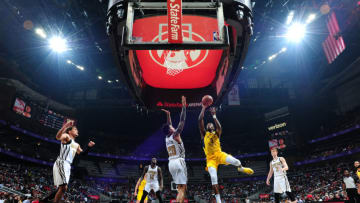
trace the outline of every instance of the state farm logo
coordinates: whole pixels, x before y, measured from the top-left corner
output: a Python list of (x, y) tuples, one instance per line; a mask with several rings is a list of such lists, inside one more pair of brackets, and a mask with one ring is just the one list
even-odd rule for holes
[[(154, 62), (163, 67), (168, 69), (167, 73), (170, 75), (175, 75), (179, 73), (183, 70), (193, 68), (201, 64), (208, 56), (209, 50), (149, 50), (150, 57), (152, 58)], [(196, 33), (191, 31), (191, 25), (187, 24), (183, 24), (183, 27), (189, 26), (189, 30), (183, 30), (183, 41), (187, 42), (192, 41), (197, 42), (195, 41), (201, 42), (206, 40), (202, 36)], [(153, 38), (152, 42), (167, 41), (168, 35), (168, 31), (160, 32), (157, 36)], [(162, 30), (160, 24), (160, 30)]]

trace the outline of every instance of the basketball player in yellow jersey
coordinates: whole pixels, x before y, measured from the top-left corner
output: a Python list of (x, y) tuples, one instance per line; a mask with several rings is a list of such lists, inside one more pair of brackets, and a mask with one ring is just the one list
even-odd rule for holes
[(215, 195), (216, 199), (216, 203), (221, 203), (217, 174), (218, 165), (222, 164), (224, 165), (228, 165), (230, 164), (238, 167), (238, 171), (250, 175), (254, 173), (252, 169), (243, 167), (242, 166), (240, 161), (232, 156), (224, 152), (222, 152), (220, 142), (220, 138), (222, 131), (221, 125), (216, 116), (216, 110), (213, 106), (210, 110), (216, 126), (216, 130), (213, 123), (208, 123), (205, 130), (203, 118), (205, 111), (208, 106), (202, 105), (202, 109), (199, 118), (199, 126), (201, 137), (203, 141), (204, 145), (204, 150), (206, 157), (206, 162), (207, 166), (206, 169), (209, 173), (211, 178), (212, 185)]
[[(134, 193), (134, 196), (138, 197), (137, 198), (137, 199), (136, 203), (140, 203), (141, 198), (143, 194), (144, 189), (146, 184), (146, 175), (145, 175), (143, 180), (141, 182), (141, 176), (137, 182)], [(148, 199), (148, 197), (146, 197), (144, 201), (144, 203), (147, 203)]]

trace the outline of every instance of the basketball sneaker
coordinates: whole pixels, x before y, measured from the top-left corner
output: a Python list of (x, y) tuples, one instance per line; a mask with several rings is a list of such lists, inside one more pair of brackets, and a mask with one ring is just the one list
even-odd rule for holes
[(243, 167), (238, 167), (238, 172), (244, 173), (248, 175), (252, 175), (254, 172), (251, 168)]

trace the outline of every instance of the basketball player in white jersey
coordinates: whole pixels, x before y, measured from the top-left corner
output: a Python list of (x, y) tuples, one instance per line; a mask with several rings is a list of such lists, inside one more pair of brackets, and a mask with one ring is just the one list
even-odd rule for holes
[(163, 179), (162, 172), (160, 167), (156, 165), (157, 161), (157, 159), (156, 158), (152, 158), (151, 165), (145, 167), (143, 173), (141, 177), (141, 183), (146, 173), (146, 183), (140, 203), (144, 203), (144, 201), (148, 194), (153, 190), (159, 200), (160, 203), (163, 203), (163, 201), (161, 197), (160, 191), (162, 191), (163, 187)]
[[(83, 150), (78, 143), (75, 142), (75, 138), (78, 137), (78, 132), (77, 127), (68, 122), (59, 130), (55, 138), (61, 142), (60, 154), (55, 162), (53, 167), (53, 171), (54, 185), (58, 187), (54, 200), (55, 203), (59, 202), (64, 194), (66, 192), (70, 177), (71, 167), (72, 162), (76, 154), (84, 153), (87, 154), (90, 148), (96, 144), (90, 140), (87, 147)], [(52, 195), (49, 195), (44, 201), (49, 201)]]
[(180, 116), (180, 120), (177, 128), (175, 129), (172, 125), (171, 117), (169, 111), (162, 109), (167, 115), (167, 123), (163, 127), (163, 131), (166, 136), (165, 140), (167, 149), (169, 156), (169, 170), (177, 187), (178, 192), (176, 200), (177, 203), (183, 203), (184, 201), (186, 189), (187, 179), (187, 170), (185, 160), (185, 149), (180, 135), (184, 127), (186, 115), (186, 98), (182, 95), (182, 111)]
[(270, 180), (273, 174), (274, 174), (274, 189), (275, 203), (280, 203), (280, 198), (281, 194), (285, 192), (292, 202), (296, 202), (294, 194), (291, 191), (290, 185), (287, 177), (286, 172), (289, 169), (285, 159), (282, 157), (278, 157), (278, 149), (274, 147), (274, 148), (271, 149), (271, 154), (273, 158), (273, 159), (270, 163), (270, 169), (267, 177), (266, 184), (270, 186)]

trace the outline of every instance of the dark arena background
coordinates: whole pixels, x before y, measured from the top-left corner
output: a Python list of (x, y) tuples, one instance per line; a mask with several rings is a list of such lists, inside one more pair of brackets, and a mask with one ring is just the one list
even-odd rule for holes
[[(158, 173), (160, 192), (155, 187), (150, 190), (147, 202), (237, 203), (242, 202), (360, 202), (360, 169), (356, 162), (360, 158), (360, 1), (355, 0), (160, 0), (0, 0), (0, 203), (75, 202), (141, 202), (136, 193), (144, 193), (148, 185), (136, 187), (144, 172), (149, 186), (155, 175), (150, 172), (152, 158), (156, 158), (162, 174)], [(180, 197), (182, 184), (176, 183), (168, 158), (179, 151), (171, 151), (164, 139), (172, 138), (176, 146), (183, 142), (186, 157), (180, 169), (186, 171), (187, 185), (184, 201)], [(221, 150), (228, 153), (225, 160), (216, 159), (218, 184), (214, 184), (211, 172), (205, 169), (211, 157), (203, 152), (214, 145), (215, 140), (220, 138)], [(213, 97), (212, 109), (205, 108), (204, 123), (220, 121), (222, 130), (208, 131), (203, 140), (199, 128), (199, 118), (205, 94)], [(182, 133), (171, 135), (171, 127), (166, 131), (167, 114), (162, 109), (170, 112), (174, 129), (180, 124), (185, 124)], [(180, 112), (186, 107), (186, 119), (180, 118)], [(227, 159), (240, 160), (241, 165)], [(255, 173), (245, 172), (250, 167)], [(186, 96), (186, 105), (181, 99)]]

